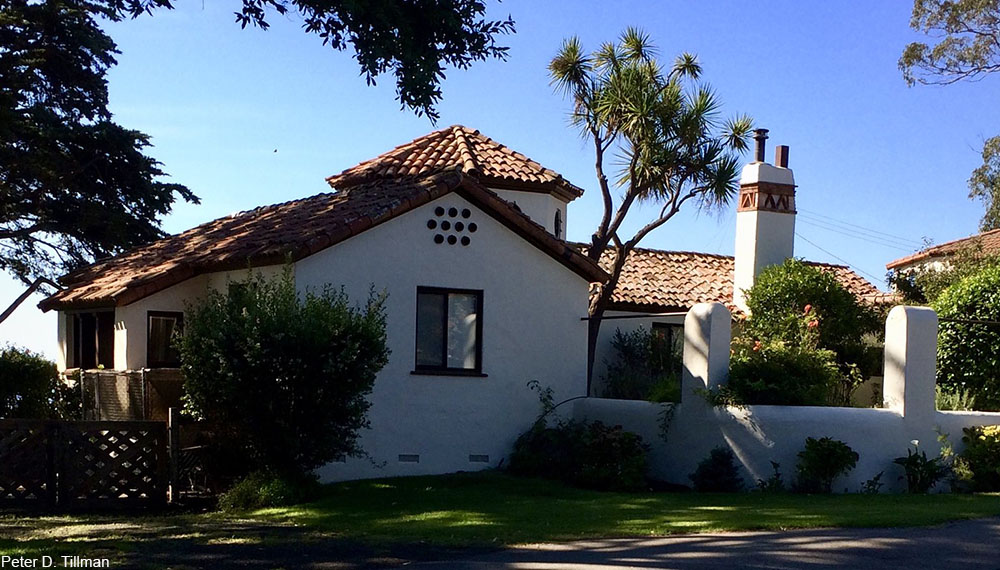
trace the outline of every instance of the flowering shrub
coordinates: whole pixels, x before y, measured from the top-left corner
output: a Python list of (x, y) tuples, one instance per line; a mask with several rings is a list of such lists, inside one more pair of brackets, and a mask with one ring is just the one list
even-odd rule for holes
[(874, 342), (880, 329), (875, 311), (859, 303), (854, 296), (840, 285), (833, 274), (797, 260), (787, 260), (783, 265), (766, 268), (746, 294), (751, 316), (742, 322), (742, 334), (734, 340), (730, 374), (730, 390), (736, 399), (748, 404), (817, 405), (850, 405), (851, 395), (866, 376), (876, 373), (881, 359)]

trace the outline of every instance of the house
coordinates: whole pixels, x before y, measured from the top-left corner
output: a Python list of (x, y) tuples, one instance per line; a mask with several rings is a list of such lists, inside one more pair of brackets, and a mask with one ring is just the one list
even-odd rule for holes
[(886, 266), (887, 270), (901, 273), (913, 271), (940, 270), (946, 267), (950, 258), (963, 251), (974, 251), (987, 255), (1000, 255), (1000, 228), (927, 248), (919, 252), (889, 262)]
[[(64, 277), (65, 288), (39, 304), (43, 310), (57, 310), (61, 369), (104, 367), (116, 371), (175, 368), (180, 362), (168, 339), (182, 325), (185, 306), (212, 288), (245, 275), (248, 267), (272, 275), (290, 258), (297, 289), (319, 288), (328, 283), (342, 285), (354, 300), (363, 300), (372, 285), (387, 292), (389, 362), (377, 378), (371, 398), (370, 423), (360, 442), (371, 458), (327, 465), (320, 475), (332, 479), (447, 472), (494, 466), (508, 453), (515, 438), (537, 417), (540, 403), (526, 384), (534, 379), (553, 389), (555, 401), (587, 395), (587, 309), (590, 284), (608, 279), (599, 265), (564, 240), (567, 205), (584, 191), (538, 163), (466, 127), (454, 126), (430, 133), (327, 179), (334, 191), (225, 217), (92, 265)], [(662, 319), (648, 313), (684, 312), (695, 303), (720, 300), (737, 309), (742, 304), (740, 293), (763, 267), (791, 256), (794, 231), (794, 182), (787, 164), (787, 147), (779, 147), (779, 166), (764, 163), (762, 140), (758, 142), (758, 159), (743, 170), (735, 259), (708, 254), (638, 250), (629, 261), (611, 314), (639, 317), (628, 322), (658, 324)], [(878, 293), (875, 288), (843, 266), (826, 266), (861, 296)], [(446, 317), (466, 324), (452, 329), (438, 325)], [(682, 317), (673, 314), (662, 322), (677, 327)]]

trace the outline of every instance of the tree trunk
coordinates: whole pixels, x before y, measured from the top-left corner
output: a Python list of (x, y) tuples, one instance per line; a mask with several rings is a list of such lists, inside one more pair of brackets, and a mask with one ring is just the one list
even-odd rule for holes
[(616, 258), (608, 281), (600, 290), (596, 297), (591, 303), (589, 308), (588, 333), (588, 357), (587, 380), (587, 396), (592, 396), (592, 386), (597, 344), (604, 314), (611, 300), (611, 296), (616, 288), (628, 253), (618, 250), (616, 254)]

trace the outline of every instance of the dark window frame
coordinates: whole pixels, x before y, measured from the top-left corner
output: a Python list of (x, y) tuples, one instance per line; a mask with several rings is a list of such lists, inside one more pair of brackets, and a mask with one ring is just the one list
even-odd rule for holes
[(656, 335), (659, 331), (663, 335), (667, 346), (670, 350), (680, 341), (679, 352), (671, 357), (677, 357), (674, 365), (678, 374), (682, 371), (683, 367), (684, 331), (684, 327), (683, 323), (655, 322), (651, 322), (651, 333)]
[(68, 368), (95, 369), (99, 368), (114, 369), (115, 327), (116, 322), (114, 309), (96, 309), (89, 311), (77, 311), (67, 312), (67, 340), (66, 363)]
[[(414, 369), (410, 374), (419, 375), (437, 375), (487, 377), (482, 371), (483, 327), (484, 291), (480, 289), (467, 289), (418, 286), (415, 299)], [(456, 368), (447, 366), (447, 349), (448, 345), (447, 330), (448, 313), (447, 308), (447, 298), (448, 294), (471, 295), (476, 298), (476, 343), (475, 358), (476, 364), (474, 368)], [(444, 320), (442, 329), (444, 332), (442, 361), (445, 366), (436, 366), (418, 363), (417, 345), (419, 341), (420, 323), (420, 309), (419, 300), (421, 295), (440, 295), (445, 297), (445, 310), (442, 315)]]
[(155, 361), (152, 356), (151, 351), (151, 326), (152, 318), (172, 318), (175, 320), (174, 331), (179, 330), (183, 331), (184, 321), (184, 313), (180, 311), (147, 311), (146, 318), (147, 329), (146, 342), (146, 368), (180, 368), (179, 354), (177, 361)]

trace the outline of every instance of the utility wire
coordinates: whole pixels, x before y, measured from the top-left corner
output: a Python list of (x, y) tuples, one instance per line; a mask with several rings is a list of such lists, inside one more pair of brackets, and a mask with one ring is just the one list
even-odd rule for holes
[(848, 226), (855, 228), (864, 230), (907, 242), (923, 245), (921, 241), (915, 240), (905, 237), (880, 231), (853, 223), (833, 218), (822, 213), (800, 208), (796, 208), (798, 212), (802, 212), (815, 217), (823, 218), (831, 222)]
[(890, 248), (905, 252), (912, 252), (912, 248), (901, 245), (893, 242), (885, 241), (868, 236), (860, 235), (856, 232), (850, 232), (826, 226), (816, 222), (805, 219), (797, 220), (804, 224), (815, 227), (841, 235), (852, 238), (872, 244)]
[(868, 230), (852, 228), (806, 214), (799, 214), (798, 219), (820, 225), (832, 231), (845, 232), (851, 235), (858, 236), (858, 235), (909, 249), (919, 248), (923, 245), (913, 241), (899, 239), (894, 237), (887, 237), (876, 232)]
[(821, 251), (840, 261), (846, 265), (867, 276), (877, 282), (882, 281), (884, 278), (877, 277), (861, 269), (855, 265), (821, 247), (815, 243), (801, 235), (801, 234), (795, 231), (795, 236), (800, 238), (807, 243), (815, 247)]

